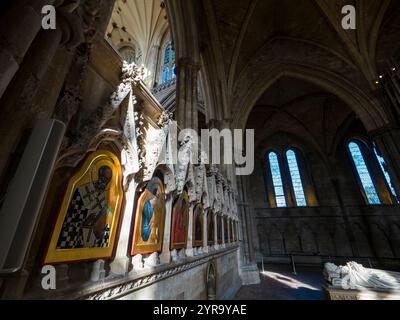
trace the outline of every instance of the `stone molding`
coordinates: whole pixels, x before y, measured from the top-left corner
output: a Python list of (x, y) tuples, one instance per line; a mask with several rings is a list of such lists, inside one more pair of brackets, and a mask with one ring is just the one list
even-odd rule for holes
[(144, 287), (148, 286), (165, 279), (207, 263), (212, 260), (231, 253), (237, 250), (239, 248), (236, 244), (234, 247), (228, 247), (227, 249), (216, 252), (203, 257), (189, 258), (184, 262), (172, 264), (166, 266), (161, 264), (157, 271), (157, 269), (152, 269), (141, 275), (136, 275), (129, 279), (125, 279), (114, 284), (105, 284), (93, 287), (89, 289), (75, 293), (74, 295), (70, 296), (70, 299), (87, 300), (111, 300), (120, 298)]

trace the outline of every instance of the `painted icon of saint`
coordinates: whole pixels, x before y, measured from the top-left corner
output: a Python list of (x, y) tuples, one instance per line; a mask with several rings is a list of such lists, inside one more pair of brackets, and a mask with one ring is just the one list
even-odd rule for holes
[(189, 213), (190, 204), (188, 195), (186, 191), (183, 191), (181, 195), (174, 200), (172, 212), (171, 235), (171, 244), (170, 249), (179, 249), (186, 248), (187, 242), (188, 233)]
[(141, 254), (147, 254), (163, 250), (162, 246), (164, 234), (165, 212), (166, 212), (165, 202), (165, 195), (163, 182), (157, 177), (153, 177), (148, 183), (146, 188), (140, 196), (138, 200), (135, 217), (135, 223), (132, 247), (131, 252), (132, 255)]
[(178, 204), (174, 209), (175, 220), (174, 231), (174, 242), (177, 243), (181, 243), (186, 242), (185, 225), (185, 216), (187, 204), (186, 200), (184, 198), (180, 198), (180, 202), (178, 199)]
[(98, 179), (82, 185), (75, 190), (71, 200), (65, 217), (57, 244), (57, 249), (88, 248), (103, 248), (108, 247), (110, 236), (110, 227), (112, 222), (113, 214), (109, 207), (108, 200), (108, 187), (112, 179), (113, 174), (111, 168), (107, 166), (101, 166), (98, 171)]
[(155, 184), (151, 184), (148, 189), (148, 191), (150, 194), (150, 198), (145, 202), (142, 213), (141, 236), (143, 242), (158, 243), (159, 239), (158, 238), (158, 219), (159, 221), (157, 214), (159, 214), (157, 211), (158, 206), (160, 203), (160, 191)]

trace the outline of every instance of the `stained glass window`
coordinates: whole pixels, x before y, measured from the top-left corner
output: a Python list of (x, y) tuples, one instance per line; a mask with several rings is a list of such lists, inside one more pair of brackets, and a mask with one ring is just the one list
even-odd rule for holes
[(270, 152), (268, 158), (269, 156), (269, 162), (271, 173), (273, 185), (275, 193), (276, 205), (278, 207), (285, 207), (287, 206), (286, 202), (284, 189), (282, 179), (278, 156), (275, 152)]
[(391, 193), (392, 193), (393, 198), (395, 199), (397, 203), (399, 203), (399, 199), (396, 191), (394, 187), (389, 173), (387, 167), (387, 165), (384, 158), (383, 157), (379, 155), (378, 151), (374, 145), (374, 152), (379, 163), (381, 169)]
[(169, 42), (165, 49), (164, 53), (164, 57), (162, 73), (162, 83), (164, 83), (175, 78), (176, 76), (174, 71), (175, 69), (175, 52), (172, 47), (172, 43), (170, 42)]
[(169, 43), (165, 50), (164, 61), (164, 65), (168, 65), (170, 60), (171, 47)]
[(362, 153), (359, 145), (355, 142), (351, 142), (348, 146), (353, 160), (360, 180), (364, 190), (369, 203), (373, 205), (377, 205), (381, 204), (381, 202), (374, 184), (370, 174), (366, 163), (364, 157)]
[(168, 67), (164, 67), (163, 77), (162, 81), (163, 83), (169, 80), (169, 69)]
[(307, 206), (307, 202), (305, 196), (304, 190), (299, 168), (298, 163), (295, 152), (292, 150), (288, 150), (286, 154), (289, 169), (293, 188), (297, 206), (303, 206), (301, 207)]

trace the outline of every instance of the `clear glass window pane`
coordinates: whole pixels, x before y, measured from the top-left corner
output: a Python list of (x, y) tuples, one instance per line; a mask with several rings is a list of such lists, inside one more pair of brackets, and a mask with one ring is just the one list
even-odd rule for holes
[(358, 144), (352, 141), (349, 145), (349, 149), (351, 154), (358, 174), (362, 185), (369, 203), (369, 204), (376, 205), (381, 204), (379, 197), (372, 179), (367, 167), (365, 160), (363, 156), (360, 148)]
[(293, 188), (297, 206), (307, 206), (303, 185), (297, 160), (295, 152), (293, 150), (289, 150), (286, 154), (290, 173)]
[(272, 151), (269, 155), (269, 161), (271, 173), (272, 180), (274, 188), (275, 194), (276, 203), (277, 207), (285, 207), (287, 206), (286, 202), (285, 195), (280, 168), (280, 167), (277, 154), (273, 152)]

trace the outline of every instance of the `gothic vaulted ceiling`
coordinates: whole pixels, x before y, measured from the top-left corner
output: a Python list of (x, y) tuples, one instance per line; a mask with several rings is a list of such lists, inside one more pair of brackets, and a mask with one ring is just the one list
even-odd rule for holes
[[(295, 76), (300, 73), (305, 80), (320, 79), (321, 86), (340, 96), (350, 104), (351, 100), (350, 95), (354, 95), (354, 101), (370, 100), (369, 95), (375, 90), (375, 82), (383, 68), (383, 64), (393, 53), (400, 42), (400, 1), (396, 0), (298, 0), (202, 0), (202, 9), (205, 17), (202, 29), (207, 31), (203, 32), (201, 48), (205, 57), (212, 57), (219, 66), (213, 76), (222, 82), (222, 90), (227, 96), (227, 104), (231, 105), (233, 115), (235, 109), (246, 109), (246, 101), (251, 100), (250, 104), (254, 104), (267, 87), (282, 75)], [(357, 11), (357, 30), (343, 30), (341, 23), (343, 16), (342, 7), (349, 4), (354, 5)], [(379, 114), (372, 115), (360, 105), (360, 117), (380, 118)], [(239, 112), (237, 117), (245, 117), (249, 114)], [(365, 120), (373, 127), (376, 120)], [(210, 58), (204, 65), (213, 63)]]
[(166, 13), (162, 4), (161, 0), (117, 0), (114, 9), (110, 23), (107, 30), (107, 35), (113, 44), (118, 48), (128, 45), (132, 45), (139, 52), (140, 58), (140, 62), (146, 65), (152, 60), (152, 55), (155, 54), (156, 47), (159, 46), (168, 28), (168, 23), (166, 17)]

